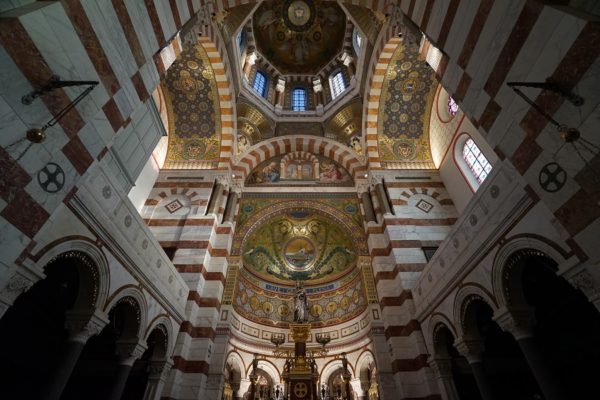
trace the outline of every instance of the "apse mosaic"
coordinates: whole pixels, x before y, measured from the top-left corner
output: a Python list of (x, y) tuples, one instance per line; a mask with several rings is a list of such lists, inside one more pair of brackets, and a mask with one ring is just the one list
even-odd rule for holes
[(206, 52), (202, 46), (198, 44), (183, 51), (178, 59), (174, 62), (165, 75), (163, 86), (163, 91), (169, 116), (169, 139), (166, 168), (187, 168), (211, 166), (215, 166), (219, 159), (220, 133), (220, 114), (217, 87), (215, 77)]
[(277, 156), (267, 160), (255, 167), (246, 180), (246, 185), (319, 185), (354, 186), (352, 178), (347, 170), (331, 159), (303, 152), (295, 152), (281, 156)]
[(242, 248), (242, 262), (244, 267), (251, 272), (267, 280), (284, 281), (308, 280), (312, 283), (328, 278), (332, 279), (340, 275), (355, 265), (358, 257), (351, 238), (334, 220), (308, 210), (292, 209), (287, 213), (277, 215), (267, 220), (249, 235)]
[(340, 52), (344, 39), (346, 23), (346, 16), (336, 2), (330, 1), (294, 0), (268, 0), (263, 2), (254, 14), (253, 21), (254, 33), (259, 51), (275, 66), (284, 74), (296, 73), (303, 74), (315, 74)]
[(393, 55), (385, 76), (382, 91), (378, 122), (378, 134), (379, 155), (383, 166), (387, 168), (435, 168), (432, 159), (429, 141), (429, 118), (436, 87), (435, 73), (419, 55), (415, 49), (409, 49), (403, 45), (399, 45)]
[[(293, 293), (287, 294), (274, 293), (255, 285), (242, 274), (240, 274), (237, 282), (233, 305), (235, 310), (242, 316), (252, 321), (266, 325), (284, 327), (293, 321)], [(367, 304), (362, 283), (359, 274), (355, 274), (352, 280), (345, 285), (341, 286), (336, 290), (318, 293), (308, 291), (309, 319), (313, 327), (331, 326), (345, 322), (361, 314), (366, 308)]]

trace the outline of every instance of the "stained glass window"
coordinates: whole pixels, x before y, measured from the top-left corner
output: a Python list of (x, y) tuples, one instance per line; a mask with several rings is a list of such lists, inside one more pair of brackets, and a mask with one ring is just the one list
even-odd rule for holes
[(448, 111), (451, 116), (455, 116), (457, 113), (459, 108), (458, 105), (452, 97), (449, 97), (448, 100)]
[(492, 170), (492, 166), (484, 155), (478, 147), (471, 138), (466, 140), (462, 150), (463, 157), (477, 181), (481, 184), (483, 182)]
[(306, 111), (307, 105), (307, 101), (306, 90), (302, 88), (295, 88), (292, 92), (292, 110), (295, 111)]

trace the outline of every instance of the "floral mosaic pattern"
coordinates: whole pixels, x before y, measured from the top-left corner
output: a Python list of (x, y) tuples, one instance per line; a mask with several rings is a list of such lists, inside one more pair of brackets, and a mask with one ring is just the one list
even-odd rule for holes
[(174, 62), (165, 75), (163, 90), (169, 115), (169, 141), (166, 168), (175, 168), (179, 166), (192, 167), (200, 165), (204, 165), (208, 162), (218, 162), (220, 141), (220, 111), (215, 77), (206, 52), (202, 46), (198, 44), (183, 51), (178, 59)]
[(436, 85), (434, 72), (419, 55), (416, 49), (400, 45), (395, 51), (385, 76), (383, 85), (378, 122), (379, 137), (378, 141), (380, 157), (384, 167), (389, 168), (403, 167), (408, 168), (435, 168), (432, 160), (429, 142), (429, 118)]

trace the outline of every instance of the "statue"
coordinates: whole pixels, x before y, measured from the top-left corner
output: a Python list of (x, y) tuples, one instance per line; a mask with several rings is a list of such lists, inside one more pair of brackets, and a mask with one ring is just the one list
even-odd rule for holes
[(307, 322), (308, 318), (308, 306), (306, 294), (304, 289), (301, 283), (297, 281), (296, 289), (294, 307), (294, 322), (301, 323)]

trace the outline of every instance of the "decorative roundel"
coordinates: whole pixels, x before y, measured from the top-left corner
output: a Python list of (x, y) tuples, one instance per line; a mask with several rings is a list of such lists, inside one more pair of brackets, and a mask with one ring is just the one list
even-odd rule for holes
[(39, 171), (37, 175), (37, 179), (39, 184), (43, 190), (49, 193), (55, 193), (62, 189), (65, 183), (65, 174), (63, 170), (59, 165), (55, 163), (50, 162)]
[(297, 398), (304, 398), (308, 393), (308, 387), (306, 383), (304, 382), (297, 382), (294, 386), (294, 393)]
[(539, 174), (539, 183), (542, 188), (546, 191), (551, 193), (559, 191), (565, 185), (567, 178), (567, 173), (559, 164), (555, 162), (551, 162), (543, 166)]
[(308, 30), (314, 22), (316, 15), (316, 10), (313, 2), (306, 2), (302, 0), (288, 0), (284, 6), (284, 11), (283, 18), (287, 27), (294, 31), (301, 32)]

